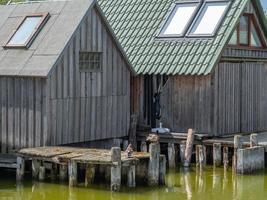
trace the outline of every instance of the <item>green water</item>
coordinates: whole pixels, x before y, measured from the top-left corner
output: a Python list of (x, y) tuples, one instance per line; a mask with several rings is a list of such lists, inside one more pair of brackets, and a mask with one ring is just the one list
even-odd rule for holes
[(19, 199), (32, 200), (87, 200), (85, 199), (94, 200), (187, 200), (209, 200), (213, 199), (218, 200), (262, 200), (267, 199), (267, 172), (262, 174), (251, 176), (233, 176), (231, 172), (224, 173), (224, 169), (215, 169), (210, 168), (201, 174), (200, 174), (193, 169), (191, 172), (183, 172), (179, 170), (175, 172), (169, 172), (166, 178), (166, 186), (153, 188), (143, 187), (138, 187), (135, 189), (128, 189), (124, 187), (120, 193), (113, 193), (109, 191), (109, 185), (95, 185), (85, 189), (82, 184), (79, 187), (70, 189), (66, 183), (51, 182), (41, 183), (28, 180), (19, 185), (16, 185), (14, 172), (0, 171), (0, 200), (7, 200)]

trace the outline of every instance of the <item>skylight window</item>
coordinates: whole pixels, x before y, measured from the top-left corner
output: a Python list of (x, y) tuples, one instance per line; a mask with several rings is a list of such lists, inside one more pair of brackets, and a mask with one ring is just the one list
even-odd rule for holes
[(26, 16), (16, 30), (7, 43), (5, 47), (23, 47), (28, 48), (35, 38), (40, 31), (44, 24), (45, 24), (49, 17), (49, 15), (48, 13), (46, 14), (32, 15)]
[(194, 15), (198, 7), (199, 3), (182, 3), (180, 4), (176, 4), (167, 22), (163, 28), (160, 35), (164, 37), (179, 36), (183, 34), (185, 34), (184, 33), (188, 27), (189, 23)]
[(197, 36), (201, 35), (206, 36), (210, 36), (214, 35), (222, 20), (229, 4), (229, 2), (205, 2), (199, 14), (196, 18), (195, 22), (192, 27), (189, 34), (193, 36)]
[(230, 0), (203, 0), (199, 1), (191, 1), (187, 2), (185, 1), (176, 3), (174, 8), (166, 22), (160, 32), (159, 37), (167, 38), (182, 37), (211, 37), (215, 35), (226, 13), (231, 2)]

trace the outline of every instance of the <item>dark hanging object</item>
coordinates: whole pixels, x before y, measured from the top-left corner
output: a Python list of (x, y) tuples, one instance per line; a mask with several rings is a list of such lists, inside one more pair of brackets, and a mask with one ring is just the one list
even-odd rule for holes
[(161, 118), (161, 112), (160, 97), (161, 93), (159, 92), (158, 92), (154, 94), (154, 103), (153, 101), (155, 110), (155, 116), (157, 120), (160, 120)]

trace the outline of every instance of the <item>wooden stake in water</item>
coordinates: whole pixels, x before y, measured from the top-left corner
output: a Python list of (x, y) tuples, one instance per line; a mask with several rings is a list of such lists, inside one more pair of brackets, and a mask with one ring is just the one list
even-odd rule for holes
[(38, 179), (39, 175), (39, 169), (41, 165), (40, 161), (36, 160), (37, 159), (32, 159), (32, 175), (33, 179)]
[(188, 132), (186, 144), (185, 155), (185, 159), (183, 165), (185, 167), (189, 167), (190, 165), (193, 148), (194, 140), (195, 131), (193, 129), (189, 129)]
[(25, 162), (24, 158), (20, 157), (17, 157), (17, 163), (16, 176), (16, 180), (18, 181), (22, 181), (24, 177), (25, 169)]
[(229, 162), (228, 153), (229, 155), (229, 148), (227, 147), (223, 147), (223, 159), (224, 169), (227, 170)]
[(160, 150), (159, 143), (152, 143), (149, 145), (150, 161), (149, 159), (148, 183), (149, 186), (154, 186), (159, 184), (159, 164)]
[(113, 163), (114, 164), (111, 168), (111, 190), (114, 191), (119, 191), (121, 186), (121, 149), (118, 147), (113, 147), (111, 150), (111, 160)]
[(74, 161), (69, 161), (68, 165), (69, 179), (69, 185), (70, 187), (78, 185), (77, 184), (77, 163)]
[(221, 165), (222, 161), (222, 153), (221, 144), (219, 143), (214, 143), (213, 146), (213, 163), (215, 167), (217, 167)]
[(168, 158), (169, 168), (171, 169), (175, 169), (176, 167), (176, 158), (175, 147), (174, 143), (169, 143), (168, 146)]
[(94, 183), (95, 173), (95, 166), (90, 164), (87, 164), (86, 166), (85, 181), (85, 186), (87, 187), (89, 185)]
[(240, 135), (236, 135), (234, 138), (234, 153), (232, 161), (232, 167), (234, 172), (236, 172), (237, 168), (237, 150), (242, 148), (241, 136)]

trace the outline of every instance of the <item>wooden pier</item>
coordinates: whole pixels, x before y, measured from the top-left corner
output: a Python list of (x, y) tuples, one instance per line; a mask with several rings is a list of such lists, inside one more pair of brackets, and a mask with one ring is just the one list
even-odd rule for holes
[[(232, 165), (233, 171), (241, 174), (248, 173), (253, 173), (265, 168), (265, 155), (267, 152), (267, 133), (262, 133), (254, 134), (256, 133), (235, 135), (226, 137), (217, 137), (210, 138), (208, 135), (198, 134), (192, 129), (188, 129), (188, 133), (158, 133), (159, 142), (165, 149), (165, 153), (168, 159), (168, 164), (169, 168), (176, 168), (178, 161), (182, 167), (189, 167), (191, 160), (191, 155), (194, 159), (193, 160), (200, 169), (204, 169), (206, 164), (211, 164), (215, 167), (223, 167), (228, 170), (229, 165)], [(146, 149), (146, 139), (151, 132), (137, 132), (137, 140), (140, 146), (140, 150)]]
[[(67, 147), (44, 147), (23, 149), (18, 152), (17, 163), (17, 180), (20, 181), (23, 179), (25, 172), (25, 162), (31, 162), (31, 169), (33, 178), (41, 181), (47, 178), (47, 171), (49, 171), (49, 175), (52, 180), (58, 178), (61, 180), (68, 180), (71, 187), (78, 185), (78, 179), (81, 169), (79, 166), (84, 166), (85, 175), (84, 180), (86, 187), (94, 182), (96, 173), (102, 173), (99, 171), (104, 171), (104, 177), (108, 177), (106, 181), (110, 183), (111, 191), (119, 191), (121, 186), (123, 176), (122, 169), (126, 169), (127, 187), (136, 187), (136, 177), (140, 177), (141, 179), (148, 180), (149, 185), (155, 185), (164, 184), (164, 182), (166, 171), (166, 159), (164, 155), (160, 155), (159, 144), (155, 143), (150, 143), (150, 153), (142, 152), (134, 152), (130, 153), (122, 150), (118, 147), (114, 147), (110, 150)], [(145, 166), (149, 167), (146, 171), (150, 172), (145, 174), (144, 173), (138, 174), (138, 168), (141, 168)]]

